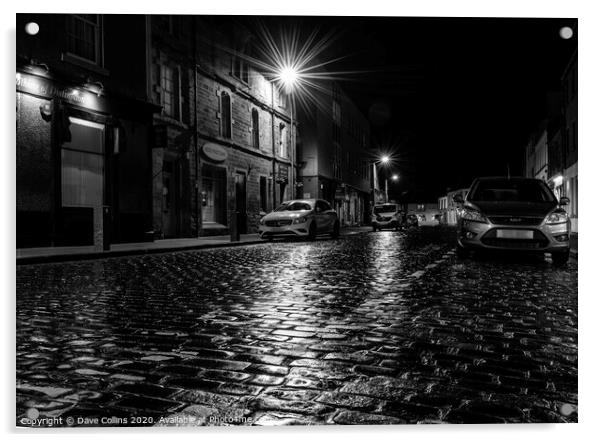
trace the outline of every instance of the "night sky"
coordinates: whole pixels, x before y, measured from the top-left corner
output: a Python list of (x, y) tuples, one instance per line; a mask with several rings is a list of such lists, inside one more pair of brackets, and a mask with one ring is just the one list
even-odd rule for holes
[[(475, 177), (485, 175), (506, 175), (508, 165), (512, 175), (522, 175), (523, 150), (530, 134), (545, 116), (547, 91), (560, 90), (560, 78), (577, 44), (576, 19), (464, 18), (332, 17), (290, 17), (285, 20), (285, 26), (299, 26), (306, 30), (318, 27), (323, 33), (335, 28), (338, 37), (324, 55), (331, 58), (345, 56), (344, 60), (331, 65), (329, 69), (366, 72), (345, 75), (341, 85), (371, 121), (373, 147), (394, 152), (398, 162), (390, 170), (401, 173), (402, 179), (393, 190), (397, 195), (407, 191), (405, 198), (434, 201), (449, 188), (467, 187)], [(575, 32), (571, 39), (563, 40), (558, 31), (564, 26), (571, 26)], [(283, 24), (282, 17), (267, 22)]]

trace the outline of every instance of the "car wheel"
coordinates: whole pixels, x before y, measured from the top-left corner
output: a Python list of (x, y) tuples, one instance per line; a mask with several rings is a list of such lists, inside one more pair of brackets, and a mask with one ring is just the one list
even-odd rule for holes
[(317, 231), (315, 223), (311, 223), (313, 224), (310, 224), (308, 234), (308, 239), (313, 241), (314, 240), (315, 240), (317, 233)]
[(456, 248), (456, 257), (459, 259), (464, 259), (468, 258), (469, 253), (468, 249), (465, 248), (459, 245), (457, 245)]
[(553, 264), (558, 265), (565, 265), (568, 261), (570, 254), (569, 250), (564, 252), (558, 252), (552, 253), (552, 258)]
[(340, 227), (339, 222), (335, 222), (333, 226), (333, 229), (331, 233), (331, 237), (336, 240), (339, 236), (340, 232)]
[(373, 226), (373, 232), (376, 232), (377, 230), (377, 228), (375, 224), (373, 224), (372, 228)]

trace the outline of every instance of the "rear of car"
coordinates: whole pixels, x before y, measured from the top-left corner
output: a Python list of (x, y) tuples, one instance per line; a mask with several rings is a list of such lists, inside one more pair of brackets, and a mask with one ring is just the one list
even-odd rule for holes
[(371, 223), (374, 231), (384, 229), (397, 229), (401, 228), (402, 222), (402, 214), (401, 207), (397, 204), (378, 204), (372, 208)]
[[(570, 219), (548, 186), (541, 180), (529, 178), (480, 178), (474, 181), (465, 199), (460, 201), (461, 195), (453, 198), (462, 205), (457, 233), (457, 255), (463, 258), (470, 249), (481, 249), (527, 251), (551, 253), (555, 263), (565, 263), (569, 256)], [(565, 204), (569, 200), (562, 197), (561, 202)]]

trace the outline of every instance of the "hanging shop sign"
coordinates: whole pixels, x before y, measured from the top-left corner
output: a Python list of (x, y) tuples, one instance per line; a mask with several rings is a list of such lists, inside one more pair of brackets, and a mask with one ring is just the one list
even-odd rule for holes
[(277, 170), (276, 181), (280, 183), (287, 183), (288, 181), (288, 167), (282, 164), (278, 164)]
[(228, 155), (226, 150), (222, 147), (214, 143), (205, 143), (201, 149), (203, 154), (209, 159), (215, 162), (222, 162), (226, 160)]

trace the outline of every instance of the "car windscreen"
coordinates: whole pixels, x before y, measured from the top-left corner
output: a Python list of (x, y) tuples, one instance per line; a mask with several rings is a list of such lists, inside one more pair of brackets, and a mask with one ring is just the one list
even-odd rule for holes
[(398, 208), (394, 205), (384, 205), (382, 206), (375, 206), (374, 211), (375, 214), (396, 212)]
[(468, 200), (474, 201), (493, 202), (526, 202), (539, 203), (554, 202), (554, 197), (551, 191), (542, 181), (534, 180), (523, 180), (501, 179), (499, 180), (484, 180), (477, 183), (468, 196)]
[(288, 202), (290, 203), (285, 203), (281, 204), (278, 208), (275, 209), (276, 212), (285, 211), (309, 211), (313, 209), (309, 203), (301, 202)]

